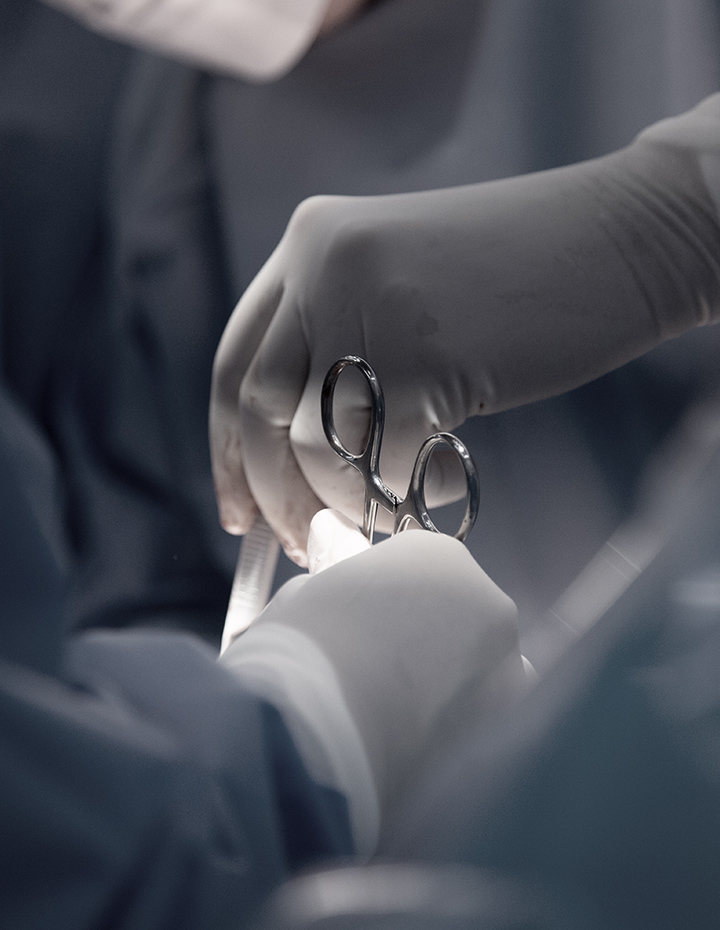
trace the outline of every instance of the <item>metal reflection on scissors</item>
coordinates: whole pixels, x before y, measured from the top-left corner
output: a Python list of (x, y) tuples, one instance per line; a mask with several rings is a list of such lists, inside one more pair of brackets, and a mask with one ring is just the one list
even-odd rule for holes
[[(393, 534), (406, 529), (413, 522), (430, 531), (439, 532), (428, 512), (424, 490), (427, 467), (434, 449), (440, 445), (447, 445), (455, 452), (463, 468), (466, 482), (466, 508), (460, 527), (454, 537), (462, 541), (467, 537), (476, 520), (479, 502), (479, 481), (474, 463), (464, 444), (451, 433), (439, 432), (428, 437), (422, 445), (416, 459), (407, 493), (403, 500), (384, 484), (379, 473), (379, 459), (384, 427), (385, 411), (384, 394), (373, 368), (362, 357), (346, 356), (333, 364), (324, 380), (321, 396), (321, 412), (324, 432), (333, 450), (361, 474), (365, 483), (365, 498), (363, 520), (363, 533), (372, 543), (378, 505), (394, 515)], [(358, 368), (367, 380), (371, 393), (371, 418), (369, 439), (363, 451), (354, 455), (340, 441), (335, 426), (333, 410), (334, 393), (340, 373), (349, 366)]]

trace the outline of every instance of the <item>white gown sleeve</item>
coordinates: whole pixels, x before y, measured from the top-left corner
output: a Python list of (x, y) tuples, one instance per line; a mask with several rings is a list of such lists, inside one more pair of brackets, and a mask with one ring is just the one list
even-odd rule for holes
[(367, 753), (345, 698), (336, 672), (328, 658), (311, 638), (300, 631), (281, 623), (266, 623), (254, 626), (244, 633), (237, 647), (224, 654), (222, 663), (236, 674), (245, 688), (273, 705), (280, 711), (312, 779), (317, 784), (336, 790), (347, 799), (354, 844), (359, 858), (366, 859), (375, 851), (380, 825), (379, 801)]
[(290, 70), (303, 55), (318, 33), (330, 0), (46, 0), (49, 4), (75, 16), (97, 31), (212, 69), (226, 72), (255, 81), (271, 81)]

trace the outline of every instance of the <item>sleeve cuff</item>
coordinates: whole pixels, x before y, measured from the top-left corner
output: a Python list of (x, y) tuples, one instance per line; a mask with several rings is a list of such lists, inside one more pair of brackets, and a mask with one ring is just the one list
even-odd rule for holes
[(335, 670), (324, 653), (311, 638), (293, 628), (270, 622), (249, 628), (224, 654), (221, 661), (237, 675), (247, 689), (276, 706), (282, 714), (311, 777), (319, 784), (339, 790), (347, 799), (356, 851), (361, 858), (368, 858), (376, 847), (380, 823), (379, 801), (366, 751), (341, 689)]
[(243, 78), (261, 82), (276, 80), (292, 69), (305, 53), (318, 33), (330, 0), (175, 0), (46, 0), (52, 5), (80, 18), (99, 31), (211, 69), (227, 72)]

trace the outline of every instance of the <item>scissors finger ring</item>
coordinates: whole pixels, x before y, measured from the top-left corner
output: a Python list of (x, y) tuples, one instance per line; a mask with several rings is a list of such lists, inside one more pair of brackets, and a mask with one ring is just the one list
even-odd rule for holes
[[(393, 535), (406, 529), (414, 523), (430, 531), (439, 532), (429, 515), (425, 494), (425, 481), (428, 464), (435, 449), (441, 445), (449, 446), (457, 456), (463, 468), (466, 484), (466, 504), (464, 516), (455, 537), (461, 541), (465, 540), (476, 520), (479, 503), (479, 481), (474, 463), (465, 445), (450, 432), (438, 432), (428, 437), (422, 445), (416, 458), (407, 493), (402, 499), (383, 483), (379, 470), (379, 458), (384, 428), (385, 410), (384, 394), (373, 368), (363, 359), (356, 356), (346, 356), (331, 366), (324, 380), (321, 395), (321, 413), (324, 432), (333, 450), (360, 473), (365, 483), (365, 497), (363, 519), (363, 533), (372, 543), (378, 507), (382, 507), (394, 516)], [(333, 409), (334, 393), (340, 373), (349, 365), (358, 368), (365, 377), (371, 391), (371, 417), (369, 438), (363, 451), (358, 454), (351, 453), (339, 439), (335, 425)]]

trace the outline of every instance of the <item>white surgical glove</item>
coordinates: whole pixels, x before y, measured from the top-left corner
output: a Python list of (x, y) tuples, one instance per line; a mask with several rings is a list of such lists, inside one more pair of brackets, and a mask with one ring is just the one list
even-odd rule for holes
[[(720, 192), (720, 94), (686, 115), (651, 128), (626, 149), (590, 162), (528, 176), (460, 188), (391, 196), (358, 198), (318, 197), (302, 203), (293, 216), (282, 241), (236, 306), (216, 353), (210, 419), (211, 450), (221, 521), (230, 532), (246, 532), (258, 505), (291, 557), (303, 565), (310, 517), (322, 506), (333, 507), (360, 522), (364, 495), (355, 473), (331, 451), (320, 425), (320, 386), (329, 367), (344, 354), (361, 355), (375, 370), (385, 391), (386, 419), (381, 471), (386, 485), (404, 495), (416, 452), (429, 432), (454, 428), (470, 416), (497, 411), (570, 389), (632, 359), (661, 341), (717, 317), (720, 304), (720, 239), (716, 204), (708, 189)], [(368, 419), (365, 395), (341, 391), (339, 383), (336, 422), (347, 447), (360, 447)], [(438, 496), (456, 493), (453, 485)]]
[(327, 33), (340, 26), (363, 6), (367, 0), (45, 0), (50, 4), (78, 17), (94, 30), (213, 69), (256, 81), (268, 81), (280, 78), (298, 62), (318, 35)]
[[(282, 588), (253, 625), (227, 649), (220, 660), (235, 671), (252, 690), (275, 703), (283, 713), (313, 779), (343, 792), (349, 800), (352, 827), (360, 854), (371, 853), (381, 820), (434, 745), (493, 707), (513, 699), (524, 687), (526, 678), (519, 650), (515, 605), (486, 575), (463, 545), (452, 538), (422, 531), (409, 531), (349, 557), (315, 575), (297, 577)], [(337, 542), (334, 530), (328, 541)]]
[(327, 509), (317, 511), (311, 522), (307, 549), (309, 574), (316, 574), (349, 557), (370, 548), (370, 542), (360, 531), (359, 527), (338, 511)]

